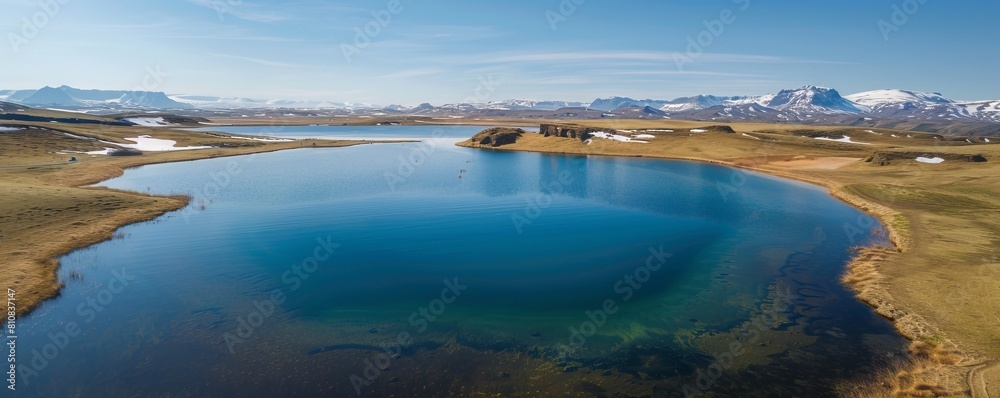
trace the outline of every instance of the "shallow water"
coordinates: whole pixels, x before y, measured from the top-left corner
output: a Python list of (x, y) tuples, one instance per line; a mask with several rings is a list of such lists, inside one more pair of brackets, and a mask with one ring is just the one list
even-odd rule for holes
[[(194, 195), (191, 206), (153, 221), (120, 229), (119, 238), (64, 256), (59, 275), (67, 283), (62, 295), (21, 321), (20, 362), (38, 359), (20, 374), (19, 394), (27, 396), (199, 396), (232, 392), (247, 396), (304, 395), (439, 396), (487, 393), (515, 396), (573, 395), (678, 396), (709, 392), (723, 396), (824, 396), (840, 381), (861, 375), (902, 352), (903, 341), (887, 324), (837, 283), (852, 246), (867, 241), (873, 222), (814, 186), (713, 165), (659, 160), (560, 156), (464, 149), (451, 145), (480, 131), (479, 127), (322, 127), (226, 128), (231, 133), (305, 137), (428, 138), (422, 143), (377, 144), (333, 149), (310, 149), (140, 167), (102, 185), (153, 193)], [(67, 326), (78, 326), (80, 333), (64, 338)]]

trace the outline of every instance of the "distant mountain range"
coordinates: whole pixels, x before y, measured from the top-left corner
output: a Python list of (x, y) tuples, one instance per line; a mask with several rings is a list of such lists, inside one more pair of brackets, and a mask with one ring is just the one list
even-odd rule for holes
[(612, 113), (627, 107), (655, 107), (673, 118), (749, 121), (802, 121), (827, 116), (857, 116), (884, 119), (911, 119), (933, 121), (955, 121), (1000, 123), (1000, 101), (984, 101), (960, 102), (945, 98), (941, 94), (889, 89), (872, 91), (845, 96), (833, 89), (814, 86), (807, 86), (797, 89), (783, 90), (776, 94), (736, 97), (720, 97), (708, 95), (680, 98), (673, 100), (637, 100), (620, 97), (595, 100), (590, 107)]
[(374, 110), (380, 109), (376, 105), (361, 103), (345, 103), (326, 101), (272, 100), (255, 99), (240, 97), (224, 97), (189, 95), (168, 95), (171, 100), (187, 104), (197, 109), (212, 110), (266, 109), (309, 109), (313, 110), (326, 109), (351, 109)]
[(162, 92), (111, 90), (83, 90), (63, 85), (59, 87), (45, 87), (35, 90), (0, 90), (0, 100), (35, 107), (93, 111), (112, 110), (190, 110), (194, 109), (209, 110), (273, 109), (376, 109), (373, 105), (365, 104), (337, 103), (322, 101), (263, 100), (245, 98), (186, 95), (168, 95)]
[(0, 90), (0, 100), (36, 107), (90, 108), (100, 108), (104, 107), (127, 108), (178, 109), (194, 109), (192, 105), (175, 101), (169, 98), (161, 92), (104, 90), (82, 90), (63, 85), (56, 88), (46, 86), (37, 90)]
[(266, 100), (244, 98), (185, 95), (168, 95), (162, 92), (99, 90), (83, 90), (65, 86), (27, 90), (0, 90), (0, 100), (27, 106), (95, 112), (113, 112), (135, 110), (189, 111), (295, 110), (346, 111), (376, 115), (422, 115), (433, 116), (475, 114), (498, 116), (527, 115), (533, 117), (613, 117), (659, 119), (664, 118), (701, 120), (821, 123), (825, 122), (841, 124), (875, 120), (985, 123), (1000, 124), (1000, 100), (962, 102), (949, 99), (940, 94), (890, 89), (872, 91), (843, 96), (837, 90), (823, 87), (809, 86), (756, 96), (724, 96), (702, 95), (665, 100), (621, 97), (599, 98), (589, 103), (551, 100), (545, 101), (517, 99), (484, 103), (461, 103), (436, 106), (426, 103), (415, 106), (398, 105), (378, 106), (370, 104), (320, 101)]
[(571, 107), (584, 107), (589, 105), (581, 102), (553, 101), (515, 100), (506, 100), (504, 101), (492, 102), (480, 104), (471, 104), (478, 109), (503, 110), (554, 110)]

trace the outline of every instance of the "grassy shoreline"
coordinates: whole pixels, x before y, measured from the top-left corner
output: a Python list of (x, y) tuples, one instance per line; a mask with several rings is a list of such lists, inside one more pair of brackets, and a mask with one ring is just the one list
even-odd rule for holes
[[(58, 136), (67, 130), (65, 125), (57, 131), (27, 130), (20, 136), (7, 133), (0, 135), (0, 168), (0, 186), (5, 192), (0, 203), (7, 213), (0, 217), (0, 254), (7, 258), (0, 281), (4, 287), (14, 289), (18, 298), (16, 312), (20, 318), (28, 315), (46, 301), (59, 296), (63, 284), (57, 278), (58, 258), (72, 252), (113, 238), (113, 234), (121, 227), (154, 219), (187, 206), (191, 198), (183, 195), (166, 196), (88, 186), (123, 175), (126, 169), (148, 165), (246, 155), (304, 148), (332, 148), (375, 143), (371, 141), (308, 140), (268, 143), (250, 143), (232, 140), (243, 146), (185, 151), (160, 152), (128, 157), (88, 156), (75, 153), (101, 148), (103, 144)], [(84, 127), (73, 126), (69, 130), (84, 137), (102, 137), (109, 135), (135, 135), (126, 131), (91, 131)], [(187, 137), (185, 145), (195, 145), (218, 137), (206, 136)], [(72, 148), (78, 151), (54, 157), (51, 148)], [(183, 133), (159, 129), (157, 136), (171, 137)], [(49, 161), (51, 157), (62, 158), (62, 162)], [(66, 161), (73, 155), (79, 159), (75, 162)], [(24, 134), (32, 134), (28, 140)]]

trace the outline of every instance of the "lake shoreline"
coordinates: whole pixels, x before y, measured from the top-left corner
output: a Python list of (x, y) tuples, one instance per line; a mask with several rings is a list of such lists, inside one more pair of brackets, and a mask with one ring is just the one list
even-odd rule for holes
[(631, 155), (541, 150), (497, 147), (491, 148), (459, 142), (455, 145), (462, 147), (502, 151), (527, 152), (561, 155), (592, 156), (598, 156), (632, 158), (644, 158), (679, 161), (684, 161), (713, 164), (732, 168), (752, 171), (776, 177), (793, 180), (818, 186), (825, 188), (831, 196), (876, 218), (890, 231), (890, 239), (900, 252), (907, 251), (910, 243), (906, 237), (892, 227), (892, 220), (888, 217), (893, 217), (899, 213), (889, 208), (865, 200), (861, 198), (842, 191), (844, 185), (825, 179), (803, 175), (771, 168), (763, 168), (735, 163), (722, 160), (692, 157), (635, 154)]
[[(779, 392), (797, 389), (783, 377), (786, 369), (798, 369), (802, 380), (816, 380), (813, 392), (834, 387), (835, 378), (827, 378), (824, 366), (856, 376), (864, 373), (843, 364), (856, 363), (870, 369), (875, 360), (885, 357), (874, 353), (900, 354), (907, 343), (891, 329), (890, 325), (851, 298), (851, 293), (836, 283), (841, 264), (847, 260), (847, 239), (838, 233), (840, 220), (855, 219), (862, 214), (826, 195), (824, 189), (755, 173), (745, 174), (750, 182), (728, 200), (714, 193), (715, 182), (738, 172), (728, 167), (675, 161), (632, 159), (633, 160), (494, 153), (447, 147), (475, 132), (468, 128), (435, 142), (439, 151), (400, 192), (416, 192), (419, 196), (392, 196), (382, 201), (369, 195), (384, 195), (388, 187), (378, 183), (392, 161), (415, 150), (411, 145), (360, 147), (342, 151), (293, 151), (249, 159), (217, 160), (146, 167), (125, 173), (124, 177), (101, 184), (111, 188), (145, 192), (153, 184), (153, 193), (200, 193), (210, 174), (225, 169), (228, 163), (246, 164), (238, 181), (209, 204), (204, 215), (195, 211), (202, 202), (199, 194), (189, 207), (152, 222), (119, 230), (119, 234), (128, 238), (118, 242), (107, 242), (63, 258), (60, 279), (68, 280), (62, 298), (46, 305), (33, 320), (46, 326), (61, 319), (73, 319), (72, 307), (88, 294), (84, 286), (66, 275), (75, 269), (85, 277), (99, 283), (113, 268), (131, 264), (144, 268), (136, 275), (144, 281), (144, 289), (170, 292), (161, 298), (149, 297), (140, 291), (124, 292), (121, 305), (110, 309), (95, 330), (118, 326), (130, 308), (146, 310), (151, 316), (198, 325), (189, 339), (174, 339), (177, 343), (218, 343), (219, 333), (233, 330), (225, 326), (209, 329), (206, 322), (242, 313), (236, 309), (259, 297), (253, 292), (241, 294), (242, 286), (229, 283), (257, 267), (246, 263), (263, 265), (278, 275), (287, 261), (268, 257), (275, 247), (294, 257), (309, 250), (312, 236), (331, 233), (345, 249), (338, 263), (379, 270), (375, 259), (350, 253), (371, 253), (363, 238), (356, 240), (339, 226), (330, 226), (352, 218), (349, 214), (376, 219), (364, 222), (376, 240), (404, 242), (392, 251), (426, 250), (423, 261), (416, 255), (412, 262), (433, 264), (445, 254), (456, 270), (441, 272), (441, 276), (473, 277), (465, 264), (486, 264), (478, 249), (470, 246), (469, 257), (451, 257), (447, 243), (439, 249), (427, 242), (448, 242), (446, 239), (417, 240), (411, 245), (391, 232), (396, 223), (421, 213), (433, 222), (416, 222), (445, 236), (473, 236), (480, 230), (486, 239), (511, 239), (510, 244), (524, 245), (524, 254), (539, 246), (548, 256), (531, 255), (537, 265), (531, 271), (551, 268), (551, 283), (562, 287), (567, 273), (583, 268), (608, 274), (586, 273), (594, 284), (566, 283), (579, 289), (574, 303), (585, 303), (607, 294), (625, 305), (622, 296), (609, 295), (614, 280), (622, 277), (619, 271), (632, 271), (632, 257), (645, 256), (649, 247), (665, 244), (676, 255), (679, 273), (689, 263), (702, 278), (660, 273), (656, 283), (645, 289), (648, 294), (667, 293), (671, 303), (690, 296), (688, 305), (674, 305), (677, 316), (655, 316), (656, 311), (675, 315), (674, 310), (662, 307), (663, 299), (628, 304), (636, 318), (621, 318), (608, 329), (608, 337), (592, 340), (592, 353), (575, 357), (565, 367), (550, 359), (568, 385), (599, 372), (597, 384), (612, 391), (613, 379), (603, 377), (604, 370), (621, 369), (622, 378), (641, 371), (671, 384), (693, 383), (696, 375), (689, 377), (682, 374), (710, 366), (707, 357), (717, 348), (744, 338), (743, 331), (760, 329), (762, 345), (755, 345), (739, 356), (738, 367), (763, 366), (771, 361), (768, 356), (789, 351), (801, 353), (778, 361), (781, 365), (761, 369), (767, 376), (767, 386)], [(565, 340), (577, 313), (558, 310), (571, 292), (542, 283), (536, 290), (550, 297), (531, 299), (524, 285), (534, 274), (517, 272), (511, 263), (496, 262), (488, 268), (509, 276), (522, 304), (503, 304), (512, 311), (508, 317), (498, 314), (493, 327), (481, 327), (492, 323), (473, 312), (462, 315), (462, 308), (447, 309), (463, 323), (470, 321), (472, 326), (462, 329), (454, 343), (470, 347), (466, 352), (478, 353), (483, 363), (489, 363), (494, 351), (490, 347), (510, 347), (523, 355), (543, 351), (550, 357), (556, 354), (549, 348)], [(384, 289), (381, 276), (373, 279), (376, 285), (358, 289), (385, 298), (397, 315), (375, 317), (376, 322), (353, 325), (350, 319), (367, 319), (351, 315), (342, 326), (322, 333), (303, 332), (304, 336), (316, 336), (314, 343), (291, 345), (283, 358), (298, 359), (300, 353), (337, 343), (376, 342), (406, 327), (406, 311), (426, 304), (416, 288), (411, 295), (412, 306), (388, 298), (407, 297)], [(527, 229), (527, 235), (513, 235), (509, 214), (521, 209), (521, 197), (495, 194), (535, 195), (538, 181), (549, 181), (557, 170), (572, 171), (575, 182), (566, 187), (574, 199), (559, 199), (544, 223)], [(334, 284), (311, 282), (297, 296), (317, 309), (341, 307), (340, 301), (315, 291), (333, 290)], [(461, 306), (491, 305), (502, 276), (487, 282), (477, 278), (475, 293), (484, 297), (464, 296)], [(446, 185), (446, 193), (472, 192), (480, 194), (443, 202), (432, 196), (423, 196), (425, 178), (433, 176), (433, 186)], [(596, 260), (584, 265), (573, 259), (583, 253), (617, 252), (623, 255), (620, 268), (606, 266), (612, 262)], [(552, 316), (541, 320), (552, 324), (509, 322), (522, 316), (521, 308), (552, 307)], [(683, 249), (672, 250), (670, 242), (684, 241), (712, 247), (706, 251), (691, 249), (705, 256), (702, 262), (687, 261)], [(844, 331), (858, 338), (838, 339), (812, 333), (829, 329), (824, 319), (843, 319)], [(700, 235), (701, 228), (670, 219), (692, 213), (694, 219), (712, 219), (705, 226), (719, 235)], [(208, 274), (221, 274), (210, 264), (225, 264), (246, 254), (249, 261), (233, 261), (233, 275), (220, 281)], [(302, 330), (297, 321), (312, 317), (301, 309), (282, 318), (288, 330)], [(275, 240), (271, 244), (246, 246), (258, 226)], [(402, 379), (415, 385), (445, 382), (451, 378), (413, 377), (408, 370)], [(728, 386), (719, 391), (740, 391), (754, 387), (740, 382), (744, 377), (733, 373)], [(176, 297), (207, 300), (190, 306), (160, 305)], [(706, 297), (697, 298), (672, 289), (678, 282), (704, 293)], [(157, 368), (172, 369), (178, 357), (164, 351)], [(440, 332), (428, 341), (451, 341), (450, 323), (443, 323)], [(773, 214), (769, 224), (742, 224), (755, 214)], [(611, 233), (597, 247), (579, 248), (578, 242)], [(862, 344), (860, 332), (881, 337), (883, 345)], [(786, 209), (784, 198), (809, 198), (793, 209)], [(228, 366), (212, 366), (235, 373), (244, 369), (237, 359)], [(751, 259), (751, 252), (738, 249), (733, 243), (757, 253), (758, 244), (775, 245), (775, 249), (763, 249)], [(452, 173), (461, 166), (470, 170), (461, 182)], [(318, 215), (332, 203), (339, 211), (325, 218)], [(824, 307), (820, 297), (834, 298), (843, 305)], [(500, 181), (489, 178), (498, 172), (520, 178)], [(738, 303), (708, 299), (739, 294)], [(639, 365), (627, 358), (649, 358), (655, 365)], [(783, 297), (795, 301), (794, 308), (780, 310)], [(652, 379), (642, 383), (648, 389), (633, 396), (648, 395), (655, 383)], [(647, 320), (650, 332), (629, 332)], [(337, 193), (356, 186), (359, 191), (347, 194), (344, 202)], [(676, 343), (676, 336), (690, 336), (698, 342)], [(587, 187), (600, 186), (617, 187), (610, 191), (594, 192)], [(415, 286), (418, 278), (399, 278), (406, 286)], [(346, 291), (337, 295), (361, 299), (361, 293)], [(321, 199), (313, 209), (296, 203)], [(700, 198), (687, 207), (672, 204), (685, 202), (684, 198)], [(260, 285), (263, 292), (279, 282), (275, 279)], [(579, 210), (594, 205), (608, 214)], [(536, 238), (562, 235), (559, 243)], [(724, 224), (746, 232), (744, 240)], [(661, 192), (676, 190), (676, 196), (666, 200)], [(188, 226), (180, 214), (195, 214)], [(164, 275), (147, 285), (146, 275)], [(103, 270), (86, 268), (96, 259)], [(713, 311), (720, 304), (737, 311)], [(463, 384), (480, 390), (479, 380)], [(291, 225), (312, 225), (301, 230), (286, 228)], [(339, 208), (362, 210), (341, 215)], [(619, 177), (601, 171), (627, 171)], [(391, 209), (407, 208), (398, 218)], [(781, 224), (788, 223), (797, 233), (789, 233)], [(741, 210), (723, 210), (739, 202)], [(706, 177), (674, 179), (669, 175)], [(817, 227), (826, 231), (826, 237), (816, 235)], [(144, 357), (162, 349), (151, 347)], [(435, 209), (451, 214), (446, 220)], [(746, 253), (745, 262), (733, 253)], [(385, 218), (378, 209), (390, 209)], [(471, 234), (459, 226), (469, 224)], [(801, 358), (827, 358), (830, 362)], [(620, 347), (608, 352), (600, 347)], [(263, 218), (255, 218), (250, 214), (260, 212)], [(823, 215), (827, 210), (841, 216)], [(491, 225), (478, 220), (495, 220)], [(706, 191), (692, 196), (684, 193)], [(573, 304), (581, 312), (585, 306)]]
[[(110, 198), (127, 201), (130, 206), (117, 208), (109, 215), (106, 209), (94, 209), (93, 213), (99, 213), (99, 217), (73, 223), (73, 227), (69, 233), (55, 234), (44, 234), (48, 239), (41, 250), (21, 250), (14, 252), (16, 257), (8, 266), (11, 271), (25, 276), (5, 285), (17, 291), (19, 304), (16, 311), (18, 318), (27, 317), (47, 301), (59, 297), (64, 282), (58, 280), (59, 258), (73, 252), (114, 238), (114, 233), (122, 227), (154, 220), (164, 215), (188, 207), (192, 198), (188, 195), (159, 195), (89, 186), (123, 175), (128, 169), (151, 165), (250, 155), (288, 150), (315, 148), (337, 148), (382, 142), (377, 141), (317, 140), (298, 140), (290, 142), (270, 143), (257, 146), (234, 148), (217, 148), (187, 151), (175, 151), (152, 153), (135, 157), (106, 157), (74, 164), (70, 163), (39, 166), (29, 165), (12, 165), (7, 168), (50, 168), (59, 169), (46, 175), (46, 183), (17, 184), (18, 189), (37, 190), (62, 195), (96, 194), (103, 200)], [(66, 231), (67, 227), (60, 230), (57, 225), (56, 231)], [(24, 238), (15, 233), (13, 238)], [(32, 256), (23, 256), (29, 251)], [(85, 210), (81, 215), (88, 215)]]
[[(985, 382), (991, 378), (982, 374), (996, 371), (1000, 365), (996, 360), (968, 353), (943, 335), (940, 329), (921, 316), (900, 308), (906, 304), (891, 295), (887, 276), (882, 273), (881, 266), (887, 257), (907, 253), (912, 249), (913, 232), (906, 216), (900, 211), (861, 197), (847, 188), (849, 184), (828, 176), (822, 176), (796, 169), (769, 167), (769, 161), (761, 162), (719, 159), (643, 152), (647, 144), (604, 142), (583, 145), (579, 139), (543, 136), (527, 132), (514, 143), (495, 147), (479, 144), (471, 139), (455, 144), (462, 147), (501, 151), (519, 151), (574, 156), (602, 156), (643, 158), (710, 163), (802, 182), (822, 187), (833, 197), (878, 220), (887, 231), (887, 238), (893, 247), (857, 247), (849, 262), (844, 265), (844, 273), (841, 282), (854, 293), (856, 298), (891, 323), (898, 333), (911, 341), (911, 349), (914, 359), (899, 365), (899, 369), (886, 370), (885, 374), (873, 375), (872, 380), (862, 380), (849, 387), (853, 392), (864, 391), (859, 396), (879, 391), (880, 385), (893, 385), (896, 391), (906, 390), (906, 386), (895, 386), (889, 379), (895, 378), (897, 373), (908, 373), (916, 379), (937, 380), (945, 379), (952, 387), (964, 383), (974, 397), (985, 397)], [(929, 373), (926, 368), (936, 369)]]
[[(900, 252), (905, 252), (909, 245), (908, 239), (897, 230), (892, 221), (899, 213), (880, 205), (866, 201), (843, 190), (843, 184), (838, 184), (832, 181), (779, 170), (744, 165), (717, 159), (636, 154), (629, 155), (504, 148), (487, 148), (488, 149), (506, 151), (528, 151), (551, 154), (649, 158), (669, 160), (700, 162), (753, 171), (825, 187), (830, 195), (878, 219), (890, 232), (889, 239)], [(150, 155), (116, 165), (111, 173), (97, 176), (92, 175), (73, 182), (70, 188), (93, 189), (85, 187), (123, 175), (127, 169), (149, 165), (258, 154), (293, 149), (304, 149), (303, 143), (311, 141), (294, 141), (297, 146), (282, 145), (278, 148), (270, 146), (258, 147), (253, 150), (238, 150), (231, 153), (202, 153), (206, 150), (187, 152), (195, 156), (171, 159), (154, 158)], [(147, 195), (176, 201), (171, 205), (150, 209), (150, 213), (141, 216), (115, 217), (101, 231), (110, 228), (108, 232), (95, 233), (96, 237), (84, 237), (80, 242), (65, 252), (44, 258), (37, 257), (32, 260), (39, 261), (52, 260), (82, 248), (111, 239), (114, 231), (128, 225), (149, 221), (168, 213), (186, 207), (189, 203), (190, 197), (182, 195), (178, 196)], [(40, 301), (27, 300), (19, 309), (19, 316), (26, 316), (44, 301), (58, 296), (58, 290)], [(340, 147), (365, 144), (373, 142), (326, 140), (328, 144), (311, 147)], [(458, 146), (473, 148), (483, 148), (475, 145), (465, 145), (459, 141)], [(878, 308), (880, 304), (862, 300), (874, 308)], [(116, 191), (120, 193), (146, 195), (136, 192)], [(391, 141), (388, 143), (407, 142), (405, 141)], [(858, 294), (862, 292), (851, 286)], [(906, 336), (912, 340), (918, 337)]]
[[(312, 141), (297, 141), (292, 143), (268, 144), (264, 147), (215, 149), (150, 155), (133, 158), (122, 158), (96, 162), (85, 167), (89, 173), (84, 177), (67, 172), (53, 171), (55, 184), (34, 184), (48, 188), (59, 188), (58, 193), (71, 194), (85, 191), (136, 199), (138, 207), (127, 207), (132, 211), (115, 211), (117, 217), (98, 220), (100, 224), (88, 227), (89, 231), (73, 230), (66, 234), (50, 235), (75, 241), (71, 247), (63, 247), (54, 255), (41, 255), (39, 250), (23, 250), (37, 254), (29, 261), (20, 263), (23, 268), (40, 268), (51, 285), (39, 284), (39, 295), (32, 297), (32, 287), (18, 286), (19, 301), (29, 304), (19, 306), (19, 316), (25, 316), (48, 299), (58, 297), (61, 286), (57, 277), (58, 257), (111, 238), (116, 230), (126, 225), (152, 220), (188, 205), (189, 197), (148, 195), (141, 193), (82, 187), (122, 175), (129, 168), (147, 165), (262, 153), (303, 148)], [(906, 215), (892, 208), (866, 199), (835, 178), (805, 171), (774, 167), (765, 162), (761, 164), (748, 163), (727, 157), (668, 156), (652, 154), (596, 153), (602, 143), (593, 147), (583, 147), (578, 151), (554, 150), (545, 147), (527, 148), (488, 148), (506, 151), (527, 151), (553, 154), (637, 157), (710, 163), (730, 167), (736, 170), (744, 169), (824, 187), (830, 195), (878, 219), (890, 232), (890, 239), (897, 248), (884, 255), (891, 256), (917, 249), (911, 243), (913, 232), (906, 223)], [(918, 332), (936, 333), (936, 329), (912, 314), (895, 307), (906, 302), (893, 298), (886, 284), (880, 283), (888, 277), (881, 272), (878, 261), (870, 261), (879, 254), (861, 252), (847, 266), (845, 279), (853, 275), (859, 275), (858, 281), (844, 281), (858, 295), (858, 299), (875, 309), (877, 313), (890, 320), (904, 336), (914, 341), (922, 339)], [(974, 363), (963, 362), (960, 366), (963, 379), (967, 376), (969, 385), (980, 383), (983, 374), (995, 373), (997, 363), (988, 360)], [(317, 140), (317, 147), (334, 147), (356, 145), (375, 142), (345, 142)], [(79, 164), (69, 167), (62, 165), (49, 165), (41, 168), (69, 168), (83, 166)], [(912, 323), (902, 326), (900, 320)], [(68, 222), (62, 226), (68, 228)]]

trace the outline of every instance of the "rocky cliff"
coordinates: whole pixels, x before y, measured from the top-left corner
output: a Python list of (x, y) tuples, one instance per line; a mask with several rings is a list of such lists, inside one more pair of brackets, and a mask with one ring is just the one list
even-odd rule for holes
[(490, 147), (497, 147), (515, 143), (517, 139), (527, 132), (519, 128), (490, 128), (477, 134), (470, 139), (474, 144)]
[(614, 130), (597, 128), (586, 127), (567, 125), (563, 125), (541, 124), (539, 133), (546, 137), (556, 137), (580, 139), (582, 142), (593, 137), (593, 133), (598, 132), (615, 132)]

